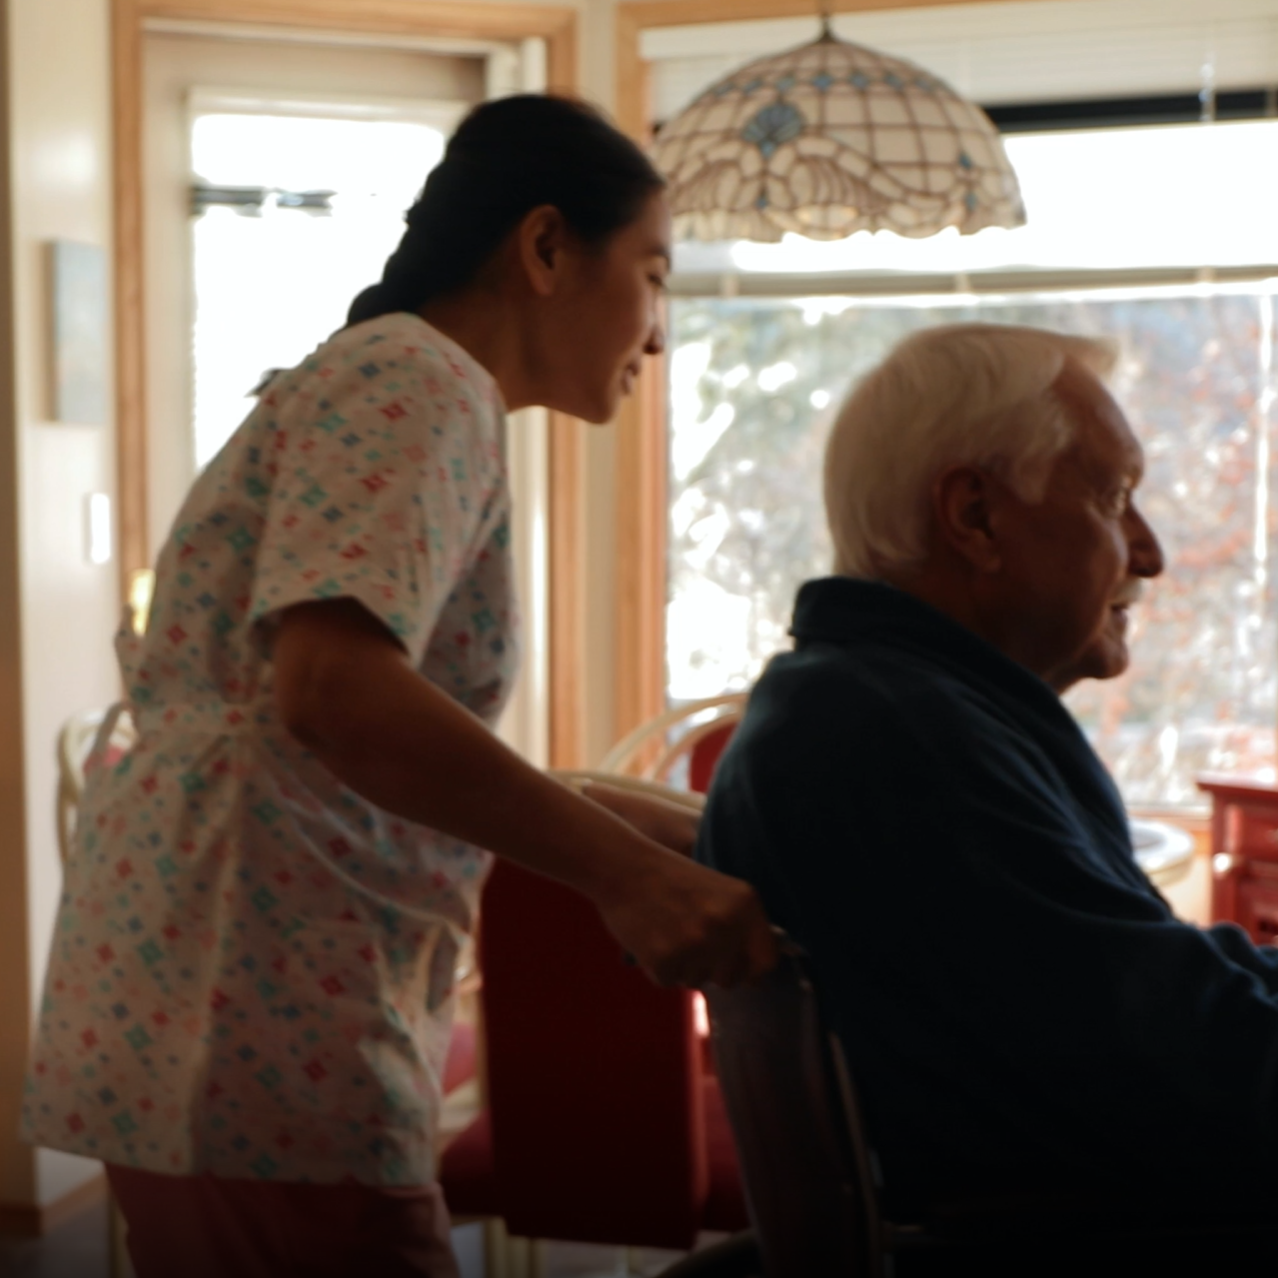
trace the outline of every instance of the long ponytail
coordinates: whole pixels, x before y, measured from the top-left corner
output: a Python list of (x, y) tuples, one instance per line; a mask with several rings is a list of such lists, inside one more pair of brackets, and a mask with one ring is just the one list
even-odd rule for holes
[(665, 183), (643, 152), (586, 103), (556, 96), (518, 95), (481, 104), (462, 121), (406, 218), (407, 229), (378, 282), (360, 293), (349, 308), (348, 326), (395, 311), (414, 311), (471, 283), (508, 234), (530, 210), (546, 204), (557, 208), (574, 234), (587, 244), (596, 246), (637, 217), (648, 197)]

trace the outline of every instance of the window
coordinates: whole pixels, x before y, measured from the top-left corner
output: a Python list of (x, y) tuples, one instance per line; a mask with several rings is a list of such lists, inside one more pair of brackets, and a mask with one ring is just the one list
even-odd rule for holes
[(442, 156), (446, 135), (463, 108), (447, 105), (432, 112), (413, 102), (360, 116), (358, 104), (305, 108), (300, 104), (264, 104), (258, 109), (206, 96), (194, 104), (191, 142), (193, 170), (197, 173), (193, 231), (195, 300), (194, 365), (195, 465), (203, 468), (251, 408), (251, 392), (266, 369), (292, 367), (345, 322), (346, 305), (361, 289), (379, 278), (384, 262), (403, 233), (403, 213), (415, 200), (425, 176)]
[[(826, 428), (849, 384), (906, 334), (924, 325), (976, 318), (1116, 336), (1123, 352), (1114, 387), (1147, 451), (1144, 509), (1164, 541), (1168, 569), (1134, 614), (1132, 669), (1119, 680), (1085, 684), (1068, 701), (1112, 769), (1130, 806), (1144, 809), (1201, 807), (1194, 779), (1205, 770), (1273, 771), (1278, 710), (1278, 606), (1270, 565), (1278, 545), (1272, 438), (1275, 422), (1274, 321), (1278, 244), (1271, 217), (1278, 125), (1253, 123), (1016, 137), (1007, 144), (1021, 178), (1032, 223), (1022, 230), (914, 243), (863, 235), (838, 244), (718, 245), (680, 255), (684, 294), (673, 303), (670, 390), (670, 508), (667, 632), (668, 695), (676, 702), (747, 686), (785, 638), (794, 591), (803, 579), (829, 571), (829, 548), (820, 499), (820, 469)], [(742, 297), (712, 296), (704, 284), (727, 264)], [(785, 285), (801, 274), (803, 297)]]

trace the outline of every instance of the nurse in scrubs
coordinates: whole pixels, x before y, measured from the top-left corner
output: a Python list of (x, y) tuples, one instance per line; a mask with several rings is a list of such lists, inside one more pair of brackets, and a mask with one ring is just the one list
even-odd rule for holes
[(94, 770), (67, 874), (26, 1098), (25, 1129), (33, 1142), (102, 1159), (125, 1217), (138, 1276), (456, 1275), (436, 1172), (435, 1134), (458, 945), (471, 929), (492, 853), (558, 879), (589, 897), (623, 947), (658, 982), (731, 984), (761, 974), (773, 961), (773, 939), (752, 888), (684, 858), (693, 831), (684, 816), (627, 798), (624, 820), (533, 770), (492, 734), (518, 665), (503, 417), (534, 404), (604, 423), (663, 341), (658, 305), (670, 263), (670, 218), (660, 179), (640, 150), (585, 105), (554, 97), (518, 96), (480, 106), (460, 126), (414, 208), (381, 280), (355, 299), (347, 326), (265, 389), (256, 407), (194, 486), (159, 557), (148, 633), (118, 636), (121, 669), (138, 742), (116, 766)]

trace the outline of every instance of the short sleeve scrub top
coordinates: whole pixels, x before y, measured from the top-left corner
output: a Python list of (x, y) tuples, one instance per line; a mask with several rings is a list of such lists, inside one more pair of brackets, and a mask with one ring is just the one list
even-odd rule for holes
[(474, 920), (488, 853), (379, 809), (343, 784), (284, 729), (274, 704), (270, 636), (282, 609), (308, 601), (353, 597), (395, 634), (422, 675), (491, 725), (501, 712), (518, 662), (502, 402), (494, 379), (456, 344), (412, 314), (383, 316), (342, 331), (296, 369), (277, 376), (252, 413), (196, 483), (158, 560), (154, 605), (145, 637), (124, 628), (117, 641), (127, 701), (139, 730), (137, 744), (118, 762), (91, 772), (59, 911), (24, 1104), (24, 1132), (32, 1142), (152, 1172), (321, 1183), (422, 1184), (435, 1179), (435, 1141), (457, 945)]

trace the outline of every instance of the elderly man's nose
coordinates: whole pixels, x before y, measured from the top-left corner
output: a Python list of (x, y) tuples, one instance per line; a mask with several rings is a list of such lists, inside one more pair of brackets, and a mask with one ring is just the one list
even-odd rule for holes
[(1155, 578), (1163, 572), (1165, 564), (1162, 547), (1157, 536), (1142, 514), (1133, 509), (1131, 513), (1134, 525), (1129, 538), (1129, 554), (1130, 568), (1134, 576), (1145, 578)]

